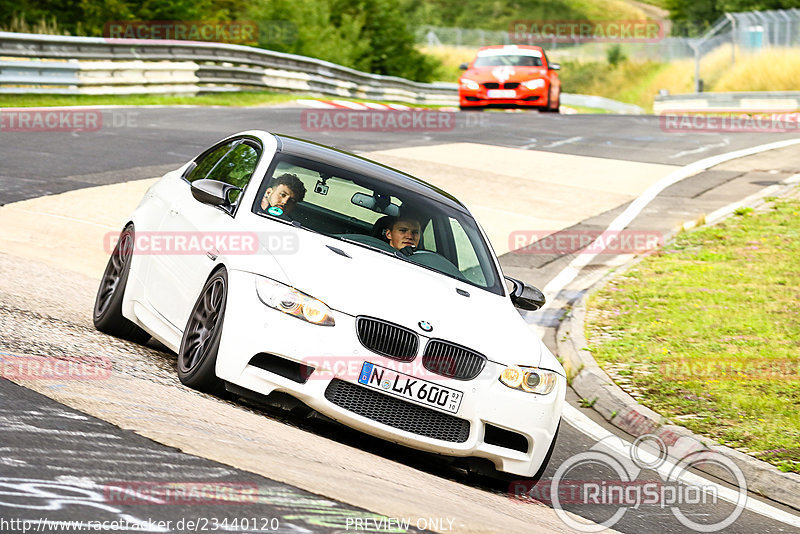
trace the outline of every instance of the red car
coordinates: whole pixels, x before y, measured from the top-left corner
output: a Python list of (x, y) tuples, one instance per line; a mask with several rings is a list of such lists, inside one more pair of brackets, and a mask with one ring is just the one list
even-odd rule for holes
[(461, 69), (466, 70), (459, 80), (459, 97), (461, 110), (472, 110), (490, 107), (495, 108), (534, 108), (544, 111), (558, 112), (560, 105), (560, 80), (556, 71), (560, 69), (559, 65), (548, 60), (543, 49), (539, 46), (517, 45), (485, 46), (479, 50), (475, 59), (469, 64), (462, 64)]

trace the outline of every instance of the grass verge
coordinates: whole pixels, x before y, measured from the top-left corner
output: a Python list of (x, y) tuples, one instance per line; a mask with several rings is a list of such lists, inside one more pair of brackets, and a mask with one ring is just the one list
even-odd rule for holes
[[(18, 95), (0, 95), (0, 108), (9, 107), (92, 106), (114, 105), (125, 106), (164, 105), (229, 106), (233, 107), (260, 106), (267, 106), (291, 102), (300, 99), (334, 99), (355, 102), (375, 102), (374, 99), (340, 98), (332, 96), (321, 97), (309, 95), (269, 92), (247, 92), (216, 94), (188, 95), (49, 95), (44, 94)], [(399, 102), (393, 102), (410, 107), (431, 108), (449, 107), (433, 105)]]
[(586, 325), (586, 336), (596, 361), (625, 389), (641, 403), (693, 431), (770, 462), (783, 471), (800, 472), (800, 268), (800, 199), (775, 200), (767, 211), (738, 210), (737, 215), (718, 225), (679, 235), (675, 241), (614, 280), (590, 299)]
[(189, 95), (154, 95), (150, 94), (136, 95), (55, 95), (39, 94), (17, 95), (0, 95), (0, 107), (34, 107), (67, 106), (117, 105), (128, 106), (151, 105), (187, 105), (210, 106), (250, 106), (273, 105), (291, 101), (304, 97), (301, 95), (271, 92), (244, 92), (215, 94)]

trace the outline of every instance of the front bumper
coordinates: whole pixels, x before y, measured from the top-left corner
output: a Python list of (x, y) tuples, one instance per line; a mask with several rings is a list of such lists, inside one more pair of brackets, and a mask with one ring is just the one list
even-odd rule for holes
[(489, 90), (481, 85), (479, 89), (475, 90), (467, 89), (462, 86), (459, 90), (459, 101), (460, 107), (495, 107), (499, 108), (520, 107), (543, 107), (547, 105), (547, 87), (531, 90), (521, 87), (515, 89), (515, 96), (512, 98), (494, 98), (488, 96)]
[[(332, 327), (317, 326), (268, 308), (257, 297), (254, 288), (254, 275), (232, 270), (229, 274), (229, 298), (216, 368), (217, 376), (228, 382), (263, 395), (278, 392), (289, 394), (315, 410), (348, 426), (383, 439), (421, 450), (451, 456), (488, 458), (498, 470), (522, 476), (531, 476), (536, 473), (548, 450), (558, 424), (566, 392), (566, 379), (560, 378), (553, 392), (543, 396), (510, 389), (498, 381), (504, 366), (489, 361), (479, 376), (471, 381), (456, 380), (433, 374), (422, 367), (420, 355), (411, 363), (403, 363), (377, 354), (362, 346), (357, 337), (354, 317), (334, 311), (336, 325)], [(405, 373), (464, 393), (457, 412), (452, 414), (417, 404), (359, 384), (358, 377), (365, 361)], [(304, 382), (282, 376), (250, 364), (256, 354), (265, 354), (316, 368)], [(516, 443), (527, 444), (516, 448), (487, 442), (487, 427), (491, 436), (517, 434)], [(445, 433), (444, 427), (463, 424), (461, 431)], [(421, 335), (420, 354), (428, 340)], [(428, 421), (425, 430), (417, 423), (421, 419)]]

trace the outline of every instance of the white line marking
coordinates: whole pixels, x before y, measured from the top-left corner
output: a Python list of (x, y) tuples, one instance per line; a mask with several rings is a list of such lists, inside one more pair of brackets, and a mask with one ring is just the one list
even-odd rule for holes
[[(564, 404), (563, 417), (573, 428), (610, 448), (623, 457), (628, 457), (631, 443), (619, 437), (619, 441), (612, 439), (615, 435), (611, 433), (569, 404)], [(746, 509), (764, 516), (789, 525), (800, 528), (800, 517), (789, 513), (756, 499), (748, 498), (745, 505)], [(718, 491), (719, 497), (734, 504), (737, 502), (738, 491), (729, 487), (718, 484), (705, 478), (690, 472), (684, 472), (678, 480), (690, 485), (699, 486), (714, 485)], [(675, 464), (667, 461), (655, 470), (666, 479)], [(649, 459), (647, 451), (639, 450), (639, 455), (644, 462), (655, 465), (656, 454)], [(619, 445), (625, 443), (625, 447)]]
[(675, 154), (669, 156), (670, 159), (678, 158), (686, 155), (702, 153), (707, 151), (713, 148), (727, 146), (731, 143), (728, 138), (724, 138), (723, 142), (715, 144), (704, 145), (695, 149), (689, 150), (685, 150)]
[(388, 107), (395, 110), (408, 110), (412, 109), (410, 107), (405, 105), (399, 104), (389, 103), (391, 104), (387, 104)]
[(364, 110), (368, 109), (366, 106), (360, 103), (341, 100), (332, 100), (331, 103), (338, 107), (351, 109), (358, 110)]
[(577, 136), (579, 137), (574, 137), (554, 142), (543, 146), (543, 148), (551, 148), (573, 143), (574, 143), (583, 139), (583, 137)]
[(295, 102), (309, 107), (325, 109), (332, 109), (336, 107), (336, 106), (327, 103), (322, 101), (309, 99), (299, 99)]
[(379, 110), (387, 110), (392, 109), (387, 106), (387, 105), (371, 102), (365, 102), (362, 104), (368, 108)]

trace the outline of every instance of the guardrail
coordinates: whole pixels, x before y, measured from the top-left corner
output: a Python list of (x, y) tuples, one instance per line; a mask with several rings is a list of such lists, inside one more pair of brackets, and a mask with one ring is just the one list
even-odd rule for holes
[[(132, 94), (226, 92), (265, 89), (330, 96), (384, 100), (420, 104), (458, 106), (457, 84), (441, 82), (426, 84), (400, 78), (366, 73), (317, 59), (232, 44), (183, 41), (91, 38), (0, 32), (0, 93), (23, 94), (39, 93), (60, 94)], [(630, 114), (644, 113), (640, 107), (600, 97), (563, 93), (561, 103)]]
[(657, 96), (654, 102), (654, 113), (658, 115), (669, 113), (708, 112), (792, 112), (800, 109), (800, 91), (783, 91), (781, 92), (736, 92), (714, 93), (699, 93)]
[[(365, 73), (318, 59), (231, 44), (179, 41), (120, 39), (57, 36), (0, 32), (0, 92), (7, 93), (49, 92), (75, 94), (110, 94), (166, 92), (218, 92), (266, 89), (344, 97), (388, 100), (431, 105), (457, 105), (456, 85), (451, 83), (419, 83), (396, 77)], [(30, 61), (9, 61), (11, 57)]]

